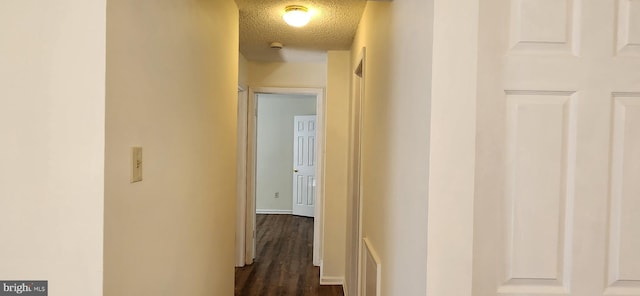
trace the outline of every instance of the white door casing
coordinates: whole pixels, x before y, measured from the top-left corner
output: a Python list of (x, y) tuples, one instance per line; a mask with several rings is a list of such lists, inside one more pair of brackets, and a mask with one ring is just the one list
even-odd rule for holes
[(348, 198), (347, 202), (348, 218), (346, 228), (347, 232), (346, 249), (347, 261), (345, 273), (346, 277), (345, 289), (349, 295), (359, 295), (361, 286), (361, 281), (362, 233), (362, 219), (361, 215), (362, 207), (361, 168), (362, 151), (361, 146), (363, 115), (363, 110), (365, 63), (366, 48), (362, 48), (361, 54), (354, 68), (353, 85), (354, 85), (350, 104), (349, 141), (348, 188)]
[(247, 222), (247, 172), (247, 111), (248, 91), (238, 86), (238, 115), (237, 145), (238, 149), (237, 156), (237, 183), (236, 206), (236, 247), (235, 249), (236, 257), (235, 267), (242, 267), (247, 263), (245, 245), (247, 240), (245, 232)]
[(314, 217), (315, 194), (316, 180), (315, 172), (316, 162), (316, 115), (306, 115), (304, 116), (294, 116), (294, 137), (293, 141), (294, 145), (293, 152), (293, 187), (292, 210), (293, 215), (309, 217)]
[(640, 295), (640, 151), (640, 0), (482, 0), (480, 10), (478, 74), (476, 180), (474, 212), (473, 295), (541, 296), (546, 295), (593, 296), (598, 295)]

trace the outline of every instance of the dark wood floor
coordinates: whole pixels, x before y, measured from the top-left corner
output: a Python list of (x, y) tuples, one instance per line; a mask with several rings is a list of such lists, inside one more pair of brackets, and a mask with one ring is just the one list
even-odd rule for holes
[(343, 295), (342, 286), (319, 286), (319, 268), (312, 265), (313, 232), (313, 219), (309, 218), (287, 215), (257, 215), (256, 222), (257, 226), (256, 231), (257, 246), (255, 263), (235, 270), (235, 296), (250, 296), (257, 295), (261, 296), (272, 295), (326, 296)]

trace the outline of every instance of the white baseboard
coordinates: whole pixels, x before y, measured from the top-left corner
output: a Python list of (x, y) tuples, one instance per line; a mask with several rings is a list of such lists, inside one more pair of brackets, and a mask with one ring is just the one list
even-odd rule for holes
[(320, 285), (341, 285), (341, 287), (344, 283), (344, 278), (342, 277), (337, 277), (321, 276), (320, 281)]
[(349, 288), (348, 290), (347, 282), (345, 281), (342, 286), (343, 290), (343, 292), (344, 296), (349, 296), (348, 294)]
[(291, 215), (292, 214), (292, 210), (288, 210), (270, 209), (256, 209), (256, 214), (287, 214)]
[(320, 285), (342, 285), (344, 290), (344, 284), (345, 280), (344, 277), (324, 276), (324, 271), (323, 262), (320, 262), (319, 267), (320, 265)]

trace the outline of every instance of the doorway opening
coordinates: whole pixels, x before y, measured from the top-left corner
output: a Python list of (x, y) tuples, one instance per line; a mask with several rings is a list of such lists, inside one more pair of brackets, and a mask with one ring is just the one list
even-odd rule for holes
[[(256, 257), (256, 214), (259, 209), (261, 213), (273, 214), (277, 212), (285, 214), (293, 213), (293, 198), (291, 204), (291, 209), (274, 207), (268, 208), (258, 208), (257, 192), (261, 189), (266, 197), (266, 203), (259, 203), (263, 207), (274, 201), (281, 207), (286, 203), (281, 197), (283, 193), (294, 192), (293, 185), (288, 189), (281, 184), (279, 188), (274, 190), (273, 184), (266, 184), (270, 181), (259, 180), (260, 161), (258, 157), (258, 144), (259, 140), (258, 125), (258, 106), (261, 101), (273, 100), (277, 96), (291, 96), (301, 98), (315, 98), (315, 120), (313, 124), (315, 131), (311, 147), (315, 157), (312, 179), (305, 175), (305, 184), (310, 185), (303, 188), (312, 198), (314, 204), (313, 213), (313, 264), (319, 267), (321, 260), (323, 217), (323, 175), (324, 171), (322, 150), (325, 130), (323, 119), (324, 95), (323, 89), (309, 88), (276, 88), (262, 87), (260, 88), (250, 88), (245, 101), (239, 102), (238, 125), (239, 139), (238, 152), (239, 176), (238, 180), (239, 184), (238, 199), (238, 206), (236, 234), (237, 241), (236, 248), (236, 266), (240, 267), (252, 263)], [(294, 166), (290, 165), (285, 168), (291, 181), (296, 178)], [(293, 150), (293, 132), (289, 136), (292, 144), (289, 148)], [(290, 126), (292, 131), (295, 122), (291, 121)], [(288, 163), (293, 164), (293, 154)], [(278, 108), (277, 104), (266, 108)], [(310, 143), (309, 139), (305, 139), (306, 144)], [(267, 167), (266, 175), (270, 174)], [(305, 122), (306, 127), (311, 123)]]
[(256, 98), (257, 111), (256, 128), (256, 186), (255, 196), (257, 214), (291, 214), (299, 216), (314, 217), (316, 149), (315, 145), (316, 131), (316, 97), (312, 95), (270, 94), (257, 93)]

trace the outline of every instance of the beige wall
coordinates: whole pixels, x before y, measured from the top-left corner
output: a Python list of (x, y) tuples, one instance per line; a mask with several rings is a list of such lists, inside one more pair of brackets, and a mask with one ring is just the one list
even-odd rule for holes
[[(105, 209), (105, 258), (104, 294), (111, 296), (146, 295), (232, 295), (234, 287), (234, 235), (236, 175), (236, 129), (238, 70), (238, 12), (233, 0), (197, 1), (179, 1), (163, 0), (148, 2), (111, 0), (107, 10), (107, 79)], [(130, 164), (130, 148), (133, 144), (143, 146), (143, 182), (129, 184)]]
[(327, 86), (325, 122), (326, 129), (325, 148), (325, 168), (324, 191), (325, 195), (324, 210), (324, 238), (322, 270), (321, 279), (328, 281), (339, 281), (344, 280), (345, 272), (345, 255), (347, 179), (347, 156), (348, 148), (349, 104), (351, 69), (351, 57), (349, 51), (329, 51), (327, 66)]
[(372, 246), (379, 255), (382, 263), (382, 295), (426, 295), (427, 230), (427, 200), (429, 173), (429, 149), (432, 35), (432, 2), (420, 0), (386, 2), (368, 2), (352, 50), (352, 60), (356, 61), (362, 47), (366, 46), (363, 140), (363, 190), (363, 235), (370, 240)]
[(327, 68), (326, 63), (275, 63), (255, 62), (251, 61), (248, 63), (249, 77), (249, 85), (252, 87), (297, 87), (320, 88), (326, 87), (327, 75)]
[[(293, 175), (294, 115), (316, 115), (316, 97), (312, 95), (291, 95), (269, 94), (257, 94), (257, 140), (256, 187), (256, 209), (258, 213), (291, 213), (293, 200)], [(277, 191), (280, 197), (274, 196)]]
[(49, 280), (50, 295), (102, 295), (104, 136), (105, 9), (105, 1), (64, 0), (52, 1), (23, 0), (0, 2), (0, 132), (3, 138), (0, 151), (0, 280)]
[(244, 89), (245, 90), (247, 90), (249, 82), (248, 63), (250, 62), (240, 53), (239, 52), (238, 67), (238, 85)]

